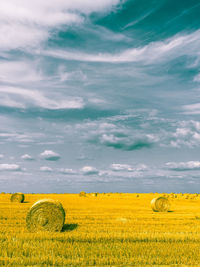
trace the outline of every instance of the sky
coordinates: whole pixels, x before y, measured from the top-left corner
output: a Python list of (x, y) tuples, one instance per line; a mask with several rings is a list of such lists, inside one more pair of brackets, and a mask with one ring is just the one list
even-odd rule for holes
[(60, 193), (97, 192), (200, 192), (200, 23), (200, 4), (198, 0), (184, 0), (180, 1), (164, 0), (51, 0), (45, 1), (33, 0), (1, 0), (0, 19), (0, 192)]

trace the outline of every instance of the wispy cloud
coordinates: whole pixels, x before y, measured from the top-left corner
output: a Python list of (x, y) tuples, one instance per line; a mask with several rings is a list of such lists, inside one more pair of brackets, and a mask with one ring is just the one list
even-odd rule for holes
[(15, 132), (9, 131), (11, 132), (0, 132), (0, 140), (2, 140), (4, 142), (9, 142), (26, 143), (32, 143), (34, 140), (42, 137), (42, 134), (29, 133), (25, 133)]
[(189, 34), (177, 35), (162, 41), (153, 42), (149, 44), (142, 47), (132, 48), (123, 51), (119, 53), (114, 54), (104, 53), (92, 54), (88, 54), (83, 52), (75, 51), (77, 52), (54, 49), (55, 50), (46, 50), (42, 52), (45, 55), (68, 60), (80, 61), (95, 62), (119, 63), (124, 62), (141, 62), (144, 64), (156, 64), (174, 59), (181, 56), (198, 56), (197, 49), (200, 44), (200, 32), (199, 30)]
[(22, 88), (5, 86), (0, 86), (0, 98), (1, 96), (0, 104), (1, 106), (14, 107), (19, 108), (34, 107), (34, 106), (52, 110), (63, 109), (79, 109), (84, 107), (84, 102), (82, 98), (78, 97), (66, 97), (60, 96), (56, 94), (47, 97), (45, 94), (40, 91), (36, 90), (31, 90)]
[(184, 105), (183, 108), (185, 114), (192, 114), (190, 115), (194, 114), (193, 115), (197, 114), (196, 115), (200, 114), (200, 103), (193, 103), (195, 104)]
[(37, 63), (32, 62), (34, 61), (23, 60), (15, 61), (3, 60), (1, 61), (0, 62), (0, 78), (1, 82), (13, 84), (16, 83), (38, 82), (42, 80), (44, 78), (37, 66)]

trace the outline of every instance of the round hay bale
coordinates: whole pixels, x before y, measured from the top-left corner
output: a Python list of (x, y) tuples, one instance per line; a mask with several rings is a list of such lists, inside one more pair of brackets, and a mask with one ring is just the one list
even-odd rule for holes
[(19, 192), (12, 194), (10, 200), (12, 201), (10, 202), (15, 202), (20, 203), (24, 202), (24, 200), (25, 198), (23, 193)]
[(96, 197), (98, 196), (98, 193), (96, 192), (92, 193), (91, 192), (91, 196)]
[(159, 197), (152, 199), (151, 203), (151, 207), (153, 211), (158, 212), (165, 212), (169, 211), (170, 207), (170, 204), (168, 199), (164, 197)]
[(49, 199), (43, 199), (34, 203), (32, 207), (30, 209), (27, 214), (26, 221), (27, 229), (31, 232), (45, 231), (54, 232), (59, 232), (62, 230), (65, 220), (65, 212), (61, 203), (55, 200)]
[(82, 191), (79, 193), (80, 198), (81, 197), (86, 197), (86, 192)]

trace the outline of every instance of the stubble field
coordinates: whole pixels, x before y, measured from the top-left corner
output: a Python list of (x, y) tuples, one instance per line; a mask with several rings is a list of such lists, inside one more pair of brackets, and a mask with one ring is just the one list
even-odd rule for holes
[[(171, 211), (166, 213), (153, 212), (150, 206), (151, 199), (162, 194), (132, 194), (110, 193), (106, 194), (100, 194), (96, 197), (91, 195), (81, 197), (77, 194), (25, 194), (25, 203), (10, 203), (10, 194), (0, 194), (0, 266), (153, 266), (200, 266), (200, 196), (196, 195), (177, 194), (168, 196), (171, 203)], [(66, 218), (64, 227), (62, 232), (58, 233), (41, 232), (39, 233), (29, 233), (26, 228), (26, 216), (27, 212), (34, 202), (44, 198), (48, 198), (55, 199), (61, 202), (66, 212)]]

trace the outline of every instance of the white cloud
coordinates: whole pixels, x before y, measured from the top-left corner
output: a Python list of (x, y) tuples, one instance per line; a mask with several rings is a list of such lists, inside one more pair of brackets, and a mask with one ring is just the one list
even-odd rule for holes
[(124, 164), (112, 164), (111, 167), (112, 170), (115, 171), (133, 171), (133, 169), (130, 165)]
[(128, 49), (119, 53), (115, 54), (103, 53), (93, 54), (89, 54), (82, 52), (75, 51), (53, 50), (46, 50), (42, 52), (45, 55), (68, 60), (82, 61), (93, 62), (106, 62), (110, 63), (131, 62), (143, 62), (143, 64), (157, 64), (164, 61), (168, 61), (175, 58), (186, 55), (190, 56), (200, 56), (197, 52), (200, 44), (200, 32), (199, 30), (189, 34), (182, 35), (177, 35), (171, 38), (167, 39), (163, 41), (153, 42), (143, 47), (134, 48)]
[(151, 147), (152, 143), (153, 145), (153, 141), (152, 139), (147, 136), (149, 135), (142, 134), (144, 135), (140, 137), (138, 136), (130, 136), (132, 135), (124, 136), (120, 136), (116, 133), (103, 133), (99, 138), (99, 142), (104, 145), (108, 147), (112, 147), (116, 149), (119, 149), (128, 151)]
[[(128, 151), (141, 149), (144, 148), (149, 148), (155, 143), (159, 141), (158, 135), (151, 133), (146, 133), (142, 128), (138, 129), (131, 127), (126, 124), (122, 124), (120, 120), (115, 121), (115, 116), (110, 118), (106, 121), (105, 119), (91, 122), (87, 122), (82, 124), (76, 124), (76, 128), (79, 132), (82, 131), (82, 135), (90, 142), (103, 145), (117, 149)], [(132, 117), (133, 121), (136, 117), (135, 115)]]
[(7, 50), (16, 49), (33, 48), (37, 47), (48, 38), (48, 32), (44, 30), (40, 29), (36, 27), (32, 27), (27, 25), (20, 24), (16, 22), (15, 25), (13, 22), (9, 23), (8, 24), (4, 23), (0, 20), (0, 50)]
[(63, 82), (71, 80), (76, 80), (83, 81), (83, 82), (87, 80), (87, 76), (82, 70), (72, 71), (71, 72), (67, 71), (65, 66), (64, 65), (60, 65), (58, 68), (57, 74), (57, 78), (61, 81), (59, 82)]
[(53, 169), (47, 166), (42, 166), (41, 168), (40, 166), (40, 171), (45, 172), (52, 172), (53, 170)]
[(194, 77), (193, 81), (196, 82), (200, 82), (200, 74), (198, 74)]
[(95, 168), (91, 166), (85, 166), (81, 169), (81, 173), (83, 173), (85, 175), (94, 175), (99, 173), (99, 171)]
[(25, 154), (21, 156), (22, 159), (27, 160), (34, 160), (34, 158), (28, 154)]
[(33, 143), (34, 141), (45, 137), (46, 136), (42, 133), (27, 132), (27, 133), (16, 132), (12, 131), (14, 132), (0, 132), (0, 140), (2, 140), (4, 142), (16, 142), (24, 144), (25, 143)]
[(193, 103), (195, 104), (185, 105), (183, 107), (184, 113), (187, 114), (200, 114), (200, 103)]
[(63, 168), (59, 169), (59, 173), (60, 172), (63, 174), (67, 174), (71, 175), (72, 174), (76, 174), (77, 172), (75, 170), (67, 168)]
[(130, 172), (140, 172), (145, 171), (149, 168), (144, 164), (139, 164), (135, 166), (132, 166), (128, 164), (119, 164), (113, 163), (115, 164), (111, 164), (110, 169), (115, 172), (121, 172), (125, 173)]
[(0, 154), (0, 159), (3, 159), (4, 157), (4, 155), (2, 154)]
[(200, 122), (192, 120), (187, 120), (189, 121), (180, 121), (177, 123), (176, 123), (178, 127), (176, 129), (174, 133), (168, 134), (169, 135), (168, 138), (170, 138), (170, 145), (173, 147), (180, 147), (184, 145), (185, 146), (191, 147), (195, 147), (200, 145)]
[(170, 162), (166, 163), (166, 167), (170, 169), (179, 171), (192, 170), (199, 170), (200, 168), (200, 161), (190, 161), (186, 162)]
[(25, 61), (19, 60), (21, 61), (0, 61), (0, 78), (1, 82), (14, 84), (15, 83), (21, 83), (41, 81), (44, 78), (40, 72), (40, 70), (37, 70), (37, 63), (23, 60)]
[(44, 95), (41, 91), (25, 89), (17, 87), (1, 86), (0, 87), (0, 104), (3, 106), (22, 108), (31, 107), (35, 106), (53, 110), (60, 109), (79, 109), (84, 107), (84, 103), (82, 98), (78, 97), (64, 97), (63, 99), (63, 96), (53, 95), (49, 94), (48, 97)]
[(52, 161), (56, 161), (56, 160), (60, 159), (60, 155), (57, 153), (51, 150), (46, 150), (40, 154), (40, 157), (44, 159)]
[(19, 165), (15, 164), (0, 164), (0, 171), (22, 171), (22, 169)]
[(119, 0), (100, 0), (96, 1), (90, 0), (85, 1), (83, 0), (76, 0), (72, 1), (58, 0), (41, 1), (37, 0), (33, 1), (19, 0), (20, 1), (10, 0), (1, 0), (0, 19), (0, 49), (5, 50), (31, 48), (40, 46), (45, 41), (49, 38), (52, 29), (57, 29), (64, 25), (71, 25), (75, 23), (81, 23), (84, 19), (83, 14), (87, 15), (93, 12), (99, 12), (108, 10), (114, 5), (118, 4)]

